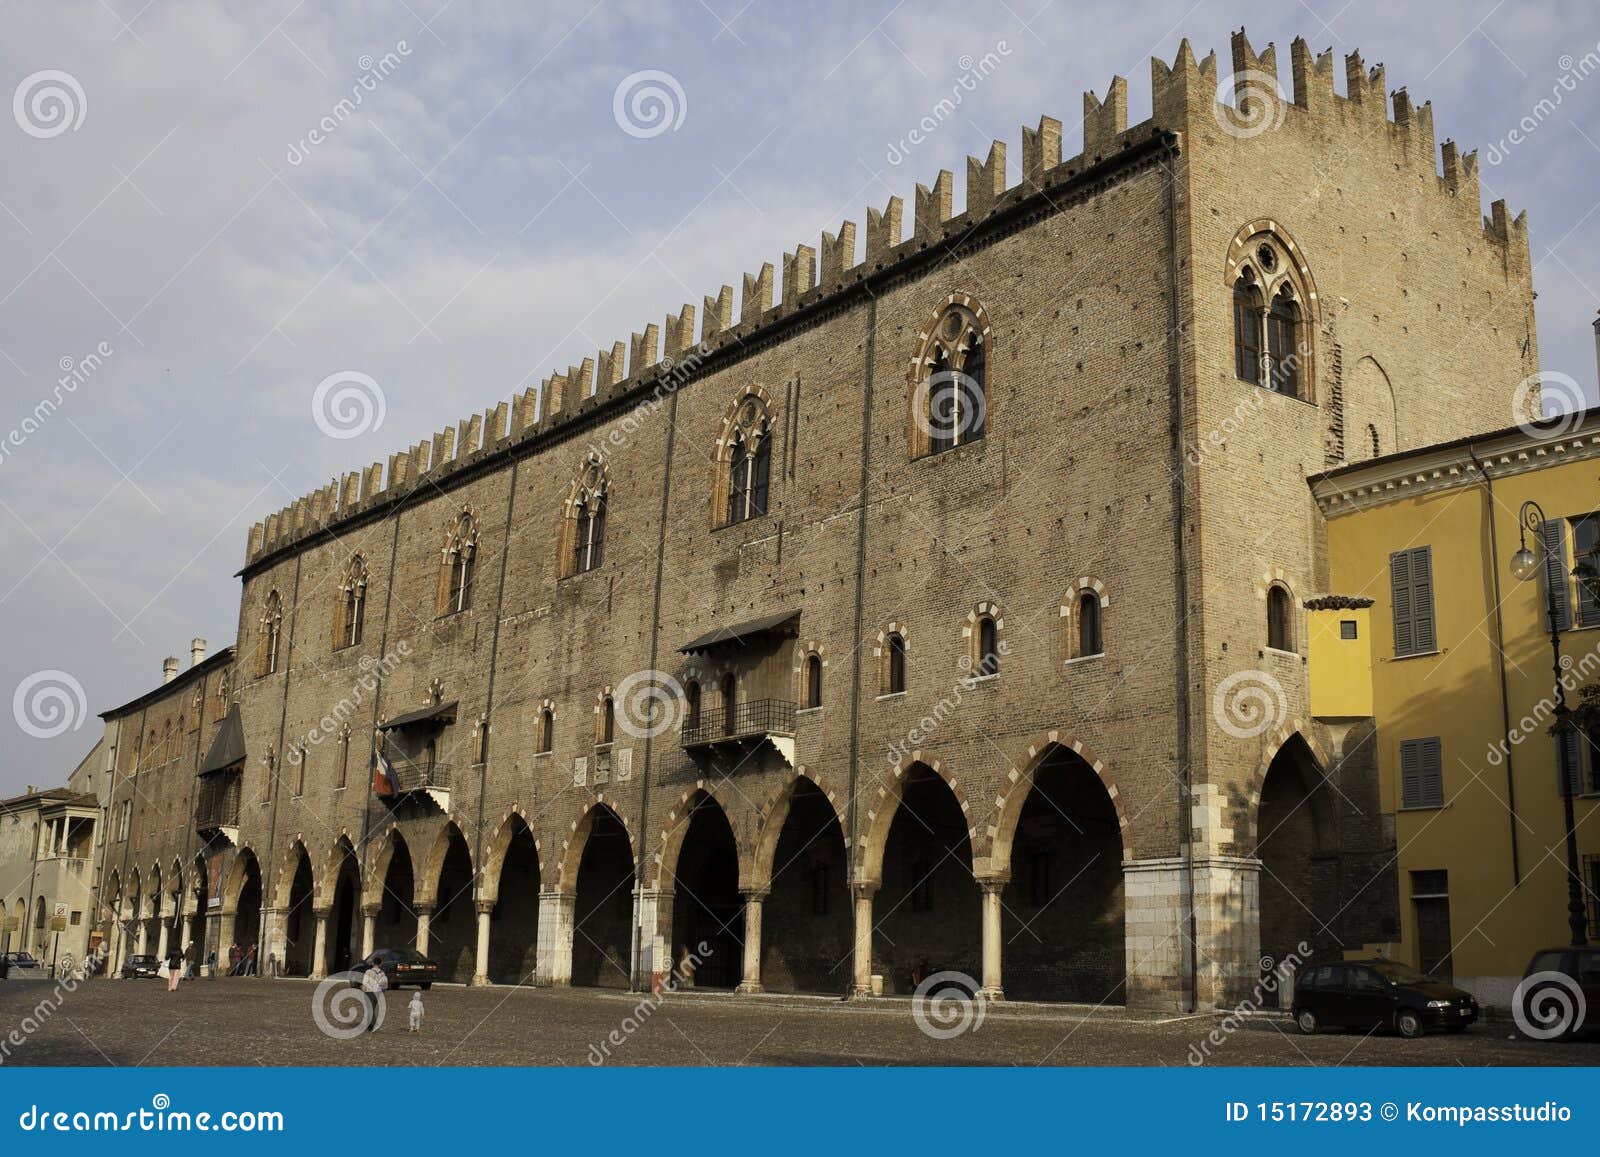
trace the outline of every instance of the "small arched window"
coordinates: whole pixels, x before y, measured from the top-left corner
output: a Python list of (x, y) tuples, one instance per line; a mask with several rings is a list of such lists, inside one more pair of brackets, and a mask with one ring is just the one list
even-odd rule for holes
[(614, 742), (615, 734), (615, 708), (614, 699), (608, 695), (603, 698), (601, 705), (601, 713), (598, 741), (599, 745), (609, 745)]
[(563, 525), (563, 556), (559, 572), (564, 576), (586, 573), (600, 567), (603, 561), (607, 519), (608, 481), (604, 465), (597, 456), (590, 456), (569, 492)]
[(698, 681), (691, 679), (685, 685), (685, 728), (690, 729), (698, 729), (701, 724), (701, 688)]
[(1289, 652), (1294, 650), (1294, 644), (1291, 620), (1291, 599), (1288, 591), (1282, 585), (1274, 585), (1269, 589), (1267, 597), (1267, 646), (1272, 649)]
[(751, 393), (740, 404), (725, 435), (726, 475), (725, 483), (727, 497), (723, 525), (738, 523), (767, 515), (769, 502), (772, 446), (771, 414), (761, 397)]
[(347, 566), (341, 586), (334, 643), (335, 649), (358, 645), (361, 641), (364, 628), (364, 614), (366, 606), (367, 565), (363, 556), (357, 553)]
[(731, 735), (736, 733), (737, 692), (737, 680), (733, 673), (729, 673), (723, 676), (721, 683), (721, 704), (724, 715), (724, 732)]
[(447, 536), (441, 559), (440, 614), (449, 614), (470, 609), (472, 602), (476, 563), (477, 521), (470, 510), (463, 510)]
[(1092, 591), (1086, 591), (1079, 596), (1077, 610), (1077, 653), (1079, 657), (1099, 655), (1103, 653), (1101, 605), (1099, 595)]
[(1260, 291), (1254, 282), (1253, 274), (1247, 269), (1236, 281), (1234, 287), (1234, 302), (1236, 377), (1256, 385), (1261, 383), (1262, 341), (1262, 300)]
[(937, 317), (913, 363), (913, 456), (936, 454), (983, 439), (986, 434), (988, 325), (974, 301), (960, 296), (951, 300)]
[(806, 656), (805, 675), (805, 704), (808, 709), (820, 708), (822, 704), (823, 663), (820, 654), (813, 652)]
[(1292, 397), (1300, 397), (1301, 363), (1303, 359), (1300, 337), (1300, 309), (1294, 298), (1291, 286), (1285, 282), (1274, 296), (1271, 309), (1267, 318), (1269, 382), (1271, 389)]
[(907, 663), (907, 650), (904, 636), (898, 633), (891, 633), (888, 638), (886, 682), (885, 693), (891, 695), (904, 693), (906, 689)]
[(553, 749), (553, 708), (546, 706), (541, 709), (537, 730), (535, 750), (536, 754), (549, 754)]
[(997, 625), (993, 616), (985, 615), (979, 619), (977, 632), (978, 642), (975, 674), (984, 677), (998, 674), (1000, 664)]
[(258, 674), (263, 676), (275, 673), (279, 667), (283, 611), (281, 595), (274, 589), (268, 595), (260, 622), (259, 633)]

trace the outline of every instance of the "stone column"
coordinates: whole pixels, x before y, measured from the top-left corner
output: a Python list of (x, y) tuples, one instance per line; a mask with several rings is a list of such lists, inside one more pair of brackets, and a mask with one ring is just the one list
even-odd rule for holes
[(137, 930), (135, 942), (135, 955), (146, 955), (148, 937), (148, 919), (142, 918), (137, 921)]
[(216, 973), (225, 975), (231, 966), (229, 951), (234, 942), (236, 931), (236, 919), (237, 915), (235, 911), (223, 911), (219, 917), (219, 931), (217, 953)]
[(158, 933), (156, 955), (159, 961), (165, 962), (168, 952), (170, 929), (170, 923), (167, 916), (163, 915), (158, 918)]
[(496, 901), (479, 899), (476, 903), (477, 921), (477, 937), (474, 974), (470, 981), (473, 986), (488, 986), (490, 982), (488, 969), (490, 948), (491, 918)]
[(1002, 893), (1008, 881), (1001, 879), (984, 879), (979, 881), (982, 895), (982, 995), (989, 1000), (1003, 1000), (1002, 969)]
[(540, 912), (537, 936), (538, 940), (536, 982), (543, 986), (566, 986), (571, 984), (576, 895), (572, 892), (541, 892), (539, 896)]
[(880, 884), (873, 882), (856, 882), (851, 886), (854, 897), (854, 929), (852, 998), (866, 998), (871, 997), (873, 912), (874, 896)]
[[(283, 974), (285, 970), (285, 959), (287, 943), (287, 927), (286, 910), (277, 908), (263, 908), (261, 912), (261, 931), (258, 939), (256, 959), (256, 975), (264, 977)], [(248, 952), (249, 945), (244, 943), (240, 948)]]
[(762, 991), (761, 977), (762, 917), (764, 902), (770, 889), (751, 889), (743, 891), (744, 911), (743, 979), (736, 989), (740, 993), (758, 993)]
[(431, 920), (435, 910), (434, 906), (418, 904), (416, 908), (417, 922), (416, 947), (417, 952), (424, 956), (428, 955), (431, 929)]
[(380, 910), (380, 905), (366, 905), (362, 909), (361, 959), (366, 959), (375, 949), (375, 930), (376, 920)]
[(329, 920), (331, 913), (331, 908), (313, 908), (313, 917), (315, 922), (314, 943), (312, 958), (310, 965), (310, 978), (321, 980), (327, 976), (327, 940)]
[(645, 889), (639, 891), (637, 901), (638, 923), (640, 939), (638, 986), (643, 990), (659, 994), (671, 981), (671, 974), (674, 964), (671, 951), (671, 924), (674, 893), (671, 889)]

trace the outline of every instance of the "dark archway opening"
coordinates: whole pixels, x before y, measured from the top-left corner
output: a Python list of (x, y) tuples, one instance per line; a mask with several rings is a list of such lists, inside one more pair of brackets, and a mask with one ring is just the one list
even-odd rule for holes
[(430, 926), (430, 943), (428, 955), (440, 964), (440, 980), (468, 983), (473, 975), (476, 942), (475, 911), (471, 857), (463, 837), (457, 829), (451, 827), (447, 849), (440, 872), (435, 913)]
[(540, 876), (537, 851), (532, 834), (525, 825), (519, 824), (508, 845), (501, 867), (497, 901), (491, 919), (490, 955), (488, 973), (494, 983), (511, 984), (532, 983), (536, 974)]
[(892, 820), (884, 851), (882, 886), (875, 900), (872, 973), (882, 975), (885, 993), (913, 993), (918, 978), (953, 969), (978, 979), (981, 973), (981, 931), (980, 894), (973, 876), (968, 822), (953, 791), (938, 774), (920, 764), (907, 771), (902, 798)]
[(208, 945), (207, 924), (211, 889), (208, 867), (203, 857), (196, 857), (193, 866), (193, 888), (191, 892), (191, 909), (189, 917), (189, 935), (192, 946), (190, 960), (197, 968), (205, 962), (212, 946)]
[(691, 953), (696, 962), (685, 975), (685, 982), (701, 988), (735, 988), (742, 977), (744, 930), (743, 900), (739, 893), (737, 845), (730, 825), (721, 808), (709, 796), (702, 796), (693, 807), (676, 866), (673, 920), (673, 957), (675, 964)]
[(308, 857), (303, 850), (299, 855), (290, 891), (288, 905), (285, 915), (285, 934), (284, 957), (281, 963), (284, 975), (300, 977), (310, 976), (314, 942), (315, 923), (312, 912), (312, 872)]
[[(253, 855), (247, 857), (244, 870), (244, 879), (240, 890), (235, 917), (233, 943), (238, 945), (242, 951), (247, 951), (252, 945), (258, 948), (261, 929), (262, 882), (258, 864)], [(231, 945), (222, 946), (220, 957), (225, 960)]]
[(1121, 833), (1114, 805), (1100, 778), (1081, 757), (1067, 749), (1053, 747), (1036, 769), (1035, 782), (1022, 807), (1012, 845), (1009, 882), (1002, 895), (1002, 972), (1005, 993), (1010, 999), (1125, 1004), (1126, 961)]
[(626, 829), (610, 808), (596, 808), (577, 871), (572, 958), (572, 985), (625, 989), (630, 986), (631, 934), (633, 922), (632, 900), (634, 869), (631, 846)]
[(1305, 962), (1320, 949), (1336, 943), (1318, 916), (1321, 870), (1335, 867), (1324, 854), (1329, 845), (1325, 816), (1328, 807), (1321, 774), (1305, 741), (1296, 735), (1283, 745), (1269, 766), (1262, 788), (1257, 814), (1257, 855), (1262, 865), (1259, 878), (1261, 979), (1264, 1005), (1277, 1008), (1283, 990), (1293, 979), (1285, 969), (1296, 960)]
[(329, 932), (329, 973), (347, 971), (355, 961), (359, 948), (358, 937), (359, 933), (358, 900), (360, 892), (359, 870), (353, 855), (347, 848), (341, 857), (334, 890)]
[(765, 903), (762, 920), (762, 984), (770, 991), (840, 993), (850, 987), (853, 920), (848, 889), (846, 848), (839, 819), (824, 793), (807, 778), (798, 779), (790, 807), (778, 840), (773, 861), (771, 891)]
[(414, 889), (414, 873), (409, 849), (403, 839), (396, 839), (384, 877), (375, 929), (374, 949), (395, 948), (414, 948), (416, 944), (417, 926)]

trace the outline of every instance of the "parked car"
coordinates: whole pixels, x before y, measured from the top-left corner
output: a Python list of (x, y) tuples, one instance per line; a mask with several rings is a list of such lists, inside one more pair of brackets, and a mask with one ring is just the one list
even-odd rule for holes
[(123, 979), (144, 978), (157, 978), (160, 963), (157, 957), (153, 955), (136, 955), (126, 957), (121, 970), (121, 975)]
[(1383, 958), (1310, 965), (1297, 977), (1292, 1013), (1301, 1032), (1313, 1034), (1328, 1026), (1362, 1030), (1391, 1029), (1410, 1039), (1434, 1029), (1458, 1033), (1479, 1018), (1480, 1008), (1472, 995), (1403, 964)]
[(24, 950), (2, 954), (0, 958), (0, 977), (11, 979), (34, 979), (48, 977), (48, 967)]
[[(1530, 1024), (1543, 1025), (1548, 1015), (1560, 1016), (1564, 1006), (1572, 1009), (1572, 1023), (1559, 1035), (1569, 1037), (1600, 1028), (1600, 945), (1584, 945), (1544, 949), (1535, 953), (1525, 970), (1524, 979), (1516, 994), (1522, 1003), (1522, 1012)], [(1582, 1000), (1573, 1000), (1574, 991), (1581, 993)], [(1553, 973), (1534, 982), (1530, 978)], [(1548, 991), (1553, 1000), (1542, 998)]]
[(415, 985), (425, 991), (430, 989), (432, 982), (438, 979), (440, 965), (411, 948), (376, 949), (371, 955), (352, 966), (352, 972), (364, 973), (370, 969), (379, 968), (384, 972), (389, 988), (398, 988), (409, 985)]

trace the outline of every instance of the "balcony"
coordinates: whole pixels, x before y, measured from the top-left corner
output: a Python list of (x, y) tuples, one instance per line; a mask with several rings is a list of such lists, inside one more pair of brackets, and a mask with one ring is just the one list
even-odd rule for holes
[(682, 729), (681, 746), (687, 750), (713, 748), (721, 745), (748, 746), (770, 741), (792, 767), (794, 756), (793, 744), (796, 704), (791, 700), (759, 699), (736, 703), (732, 708), (706, 708), (687, 721)]
[(394, 781), (395, 791), (392, 799), (397, 802), (402, 799), (423, 794), (435, 803), (441, 810), (449, 811), (452, 765), (421, 759), (402, 759), (390, 758), (389, 765)]
[(208, 837), (214, 834), (221, 834), (234, 844), (238, 842), (241, 790), (241, 773), (236, 770), (205, 774), (200, 777), (194, 815), (194, 825), (197, 833)]

